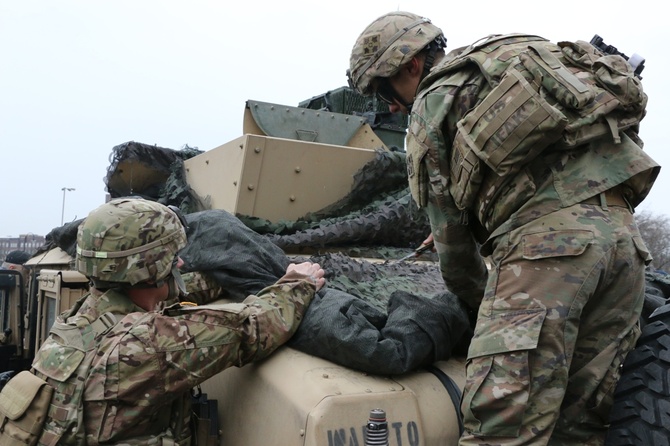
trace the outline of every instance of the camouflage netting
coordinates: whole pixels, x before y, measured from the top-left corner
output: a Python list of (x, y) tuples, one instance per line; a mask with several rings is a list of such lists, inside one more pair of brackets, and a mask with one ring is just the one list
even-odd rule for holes
[[(276, 244), (285, 250), (291, 252), (301, 248), (315, 248), (338, 247), (346, 251), (354, 249), (377, 250), (375, 257), (387, 258), (382, 248), (409, 248), (418, 246), (430, 231), (428, 218), (423, 211), (419, 211), (411, 198), (407, 184), (405, 161), (405, 154), (401, 152), (378, 151), (374, 160), (366, 164), (355, 176), (351, 192), (341, 200), (317, 212), (309, 214), (294, 222), (282, 222), (275, 224), (258, 219), (242, 216), (238, 216), (245, 224), (260, 233), (265, 234)], [(354, 250), (353, 255), (359, 256), (360, 252)], [(397, 253), (392, 253), (390, 258), (396, 258)]]
[(186, 212), (193, 212), (209, 208), (192, 190), (186, 182), (183, 166), (183, 161), (202, 153), (200, 149), (184, 146), (180, 151), (131, 141), (113, 147), (110, 157), (110, 163), (104, 181), (111, 198), (115, 198), (127, 196), (136, 196), (166, 204), (171, 204), (179, 207)]
[[(465, 351), (471, 334), (470, 321), (473, 317), (444, 286), (437, 265), (430, 262), (399, 262), (395, 261), (419, 245), (430, 231), (427, 217), (413, 205), (407, 185), (404, 152), (381, 152), (356, 175), (352, 192), (335, 204), (295, 221), (272, 222), (217, 210), (207, 210), (207, 201), (196, 195), (185, 181), (183, 160), (198, 153), (190, 147), (177, 153), (167, 149), (136, 143), (126, 143), (114, 148), (113, 161), (105, 181), (112, 198), (131, 194), (178, 206), (187, 213), (189, 244), (181, 254), (189, 271), (201, 271), (211, 275), (237, 300), (274, 282), (283, 275), (289, 262), (304, 258), (320, 263), (326, 271), (327, 284), (314, 300), (291, 344), (295, 348), (349, 367), (376, 374), (392, 374), (403, 373)], [(670, 280), (663, 275), (648, 271), (643, 324), (652, 311), (667, 302), (670, 295)], [(42, 251), (58, 246), (74, 256), (77, 227), (80, 220), (52, 230)], [(135, 176), (128, 172), (129, 168), (146, 171), (154, 180), (127, 186)], [(353, 259), (362, 256), (381, 259), (377, 261)], [(133, 164), (140, 161), (145, 166), (142, 170)]]
[[(237, 215), (246, 225), (255, 231), (266, 236), (288, 253), (307, 248), (337, 248), (351, 251), (355, 255), (363, 254), (385, 258), (397, 258), (399, 253), (394, 248), (407, 250), (419, 245), (430, 231), (427, 216), (413, 204), (408, 190), (404, 152), (379, 152), (374, 160), (363, 167), (355, 176), (351, 192), (339, 201), (319, 211), (304, 216), (298, 220), (273, 222), (243, 215)], [(183, 161), (202, 152), (188, 147), (179, 151), (133, 142), (129, 142), (114, 147), (105, 182), (111, 198), (133, 195), (180, 207), (185, 214), (209, 209), (207, 198), (197, 196), (185, 180)]]
[[(366, 372), (380, 374), (400, 374), (440, 360), (446, 360), (455, 352), (463, 353), (470, 334), (469, 318), (465, 308), (455, 296), (445, 290), (437, 268), (431, 263), (421, 264), (389, 261), (378, 263), (356, 260), (342, 254), (325, 254), (304, 258), (322, 264), (326, 270), (327, 286), (320, 291), (310, 306), (298, 331), (290, 342), (294, 348)], [(229, 297), (238, 301), (273, 283), (284, 274), (288, 263), (302, 259), (290, 258), (268, 238), (256, 233), (231, 214), (222, 210), (207, 210), (186, 215), (189, 244), (180, 254), (185, 262), (185, 271), (199, 271), (211, 276), (228, 291)], [(49, 248), (57, 246), (74, 255), (77, 224), (82, 220), (52, 231), (47, 237)]]
[[(392, 374), (403, 373), (434, 361), (447, 359), (469, 329), (468, 317), (465, 309), (454, 295), (446, 292), (437, 271), (433, 265), (425, 266), (401, 264), (386, 269), (383, 264), (356, 261), (342, 254), (325, 254), (308, 258), (323, 265), (328, 283), (311, 304), (298, 331), (290, 342), (297, 349), (351, 367), (371, 373)], [(277, 245), (247, 227), (238, 219), (223, 210), (211, 210), (187, 215), (189, 244), (181, 254), (189, 270), (208, 273), (240, 299), (274, 282), (283, 275), (290, 260)], [(426, 275), (426, 281), (410, 280), (418, 274)]]

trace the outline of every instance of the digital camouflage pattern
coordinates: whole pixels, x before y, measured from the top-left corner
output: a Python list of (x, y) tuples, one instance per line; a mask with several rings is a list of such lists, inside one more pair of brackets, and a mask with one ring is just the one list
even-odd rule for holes
[[(477, 64), (466, 63), (438, 77), (439, 63), (421, 85), (412, 109), (406, 144), (409, 179), (413, 197), (428, 213), (443, 276), (449, 289), (479, 312), (475, 332), (468, 356), (467, 379), (462, 408), (466, 430), (461, 445), (582, 444), (602, 444), (618, 368), (628, 351), (634, 346), (644, 290), (644, 265), (651, 260), (638, 233), (631, 211), (645, 197), (658, 173), (659, 165), (643, 152), (635, 127), (619, 132), (619, 143), (610, 134), (571, 150), (545, 151), (500, 182), (487, 182), (494, 174), (484, 165), (482, 183), (470, 208), (459, 209), (452, 194), (455, 179), (450, 168), (458, 123), (491, 92), (492, 88), (486, 77), (491, 71), (482, 72)], [(461, 48), (444, 57), (441, 64), (448, 64)], [(491, 265), (488, 272), (483, 258)], [(487, 63), (500, 63), (498, 58)]]
[(289, 339), (295, 331), (314, 294), (315, 287), (309, 278), (292, 271), (273, 285), (237, 304), (213, 304), (200, 306), (175, 304), (160, 312), (147, 312), (136, 306), (121, 291), (113, 289), (101, 294), (89, 294), (68, 313), (58, 317), (50, 336), (37, 354), (33, 366), (34, 372), (54, 386), (55, 394), (39, 444), (110, 444), (137, 445), (160, 444), (171, 441), (181, 445), (190, 444), (189, 418), (190, 389), (230, 366), (240, 366), (265, 357)]
[(366, 96), (373, 93), (371, 83), (375, 77), (389, 77), (397, 73), (401, 66), (408, 62), (430, 42), (443, 35), (441, 30), (427, 19), (408, 12), (393, 12), (380, 17), (369, 25), (358, 38), (352, 50), (350, 60), (350, 68), (347, 72), (350, 86)]
[[(149, 200), (123, 198), (110, 201), (92, 211), (78, 229), (76, 261), (77, 269), (83, 274), (100, 282), (137, 284), (141, 282), (162, 280), (169, 275), (173, 267), (173, 262), (179, 250), (186, 246), (186, 234), (183, 226), (175, 212), (163, 205)], [(130, 238), (128, 234), (138, 234)]]

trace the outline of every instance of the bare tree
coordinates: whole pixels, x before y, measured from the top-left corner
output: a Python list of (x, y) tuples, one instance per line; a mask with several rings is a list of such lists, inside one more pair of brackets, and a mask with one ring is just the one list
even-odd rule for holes
[(642, 237), (650, 252), (653, 257), (653, 261), (652, 265), (654, 268), (670, 272), (670, 217), (663, 215), (655, 215), (648, 211), (643, 211), (636, 214), (636, 220)]

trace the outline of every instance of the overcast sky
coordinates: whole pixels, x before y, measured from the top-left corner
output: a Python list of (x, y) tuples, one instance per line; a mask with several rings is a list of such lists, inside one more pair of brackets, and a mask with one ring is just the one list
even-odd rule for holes
[[(670, 152), (663, 137), (668, 121), (661, 117), (670, 101), (670, 90), (662, 81), (670, 71), (667, 49), (670, 33), (661, 1), (572, 1), (548, 2), (506, 0), (469, 2), (412, 0), (254, 1), (243, 2), (182, 0), (81, 1), (49, 0), (1, 0), (0, 5), (0, 92), (1, 196), (0, 237), (31, 233), (44, 235), (62, 223), (83, 217), (105, 200), (104, 179), (112, 147), (130, 140), (179, 150), (185, 144), (207, 151), (240, 136), (246, 99), (294, 106), (307, 99), (345, 85), (350, 49), (363, 28), (380, 15), (393, 10), (409, 10), (429, 18), (445, 32), (450, 50), (492, 33), (523, 32), (541, 35), (551, 40), (590, 40), (596, 33), (628, 55), (638, 53), (646, 59), (643, 84), (649, 97), (648, 112), (640, 130), (646, 149), (661, 165), (669, 165)], [(652, 193), (639, 209), (670, 216), (670, 167), (662, 171)], [(64, 193), (63, 187), (76, 189)]]

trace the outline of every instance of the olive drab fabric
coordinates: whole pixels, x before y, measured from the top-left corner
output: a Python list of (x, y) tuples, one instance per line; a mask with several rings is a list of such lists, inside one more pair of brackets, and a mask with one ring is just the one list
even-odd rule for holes
[(90, 294), (84, 297), (73, 310), (59, 317), (50, 336), (37, 354), (33, 365), (34, 373), (48, 382), (54, 389), (54, 397), (39, 444), (109, 444), (142, 445), (169, 440), (181, 445), (191, 444), (189, 428), (191, 389), (210, 377), (230, 366), (239, 366), (265, 357), (289, 339), (296, 329), (314, 294), (314, 284), (306, 277), (293, 272), (238, 304), (172, 305), (159, 312), (148, 312), (136, 306), (121, 291), (113, 289), (101, 294)]
[(350, 68), (347, 72), (350, 86), (365, 95), (370, 95), (372, 91), (371, 83), (374, 78), (381, 77), (389, 77), (397, 73), (402, 65), (408, 62), (431, 42), (443, 36), (442, 31), (427, 19), (411, 13), (398, 11), (380, 17), (368, 26), (358, 38), (352, 50), (350, 61)]
[[(179, 250), (186, 246), (186, 233), (178, 215), (167, 207), (153, 201), (133, 198), (119, 198), (106, 203), (90, 213), (84, 222), (79, 226), (77, 240), (76, 266), (81, 273), (100, 282), (111, 283), (127, 283), (133, 285), (151, 280), (156, 282), (168, 276), (173, 270), (173, 262)], [(137, 234), (137, 236), (126, 236), (129, 234)]]

